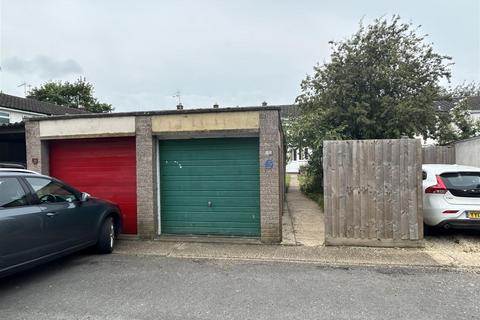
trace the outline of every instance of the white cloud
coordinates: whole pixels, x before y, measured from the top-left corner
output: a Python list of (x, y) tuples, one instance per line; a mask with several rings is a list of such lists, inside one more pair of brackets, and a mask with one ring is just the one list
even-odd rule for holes
[(26, 59), (19, 57), (8, 57), (3, 60), (2, 67), (2, 71), (24, 76), (36, 76), (47, 79), (56, 78), (60, 78), (67, 75), (74, 74), (81, 74), (83, 70), (79, 63), (72, 59), (59, 60), (43, 55), (38, 55), (31, 59)]

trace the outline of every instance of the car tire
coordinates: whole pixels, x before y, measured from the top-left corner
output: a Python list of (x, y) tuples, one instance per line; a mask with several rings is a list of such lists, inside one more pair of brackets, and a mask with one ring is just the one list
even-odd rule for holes
[(104, 254), (108, 254), (113, 252), (114, 245), (115, 241), (115, 228), (114, 221), (112, 217), (107, 217), (103, 222), (100, 228), (100, 231), (96, 247), (98, 252)]
[(434, 227), (430, 226), (425, 223), (424, 224), (424, 236), (430, 236), (435, 232)]

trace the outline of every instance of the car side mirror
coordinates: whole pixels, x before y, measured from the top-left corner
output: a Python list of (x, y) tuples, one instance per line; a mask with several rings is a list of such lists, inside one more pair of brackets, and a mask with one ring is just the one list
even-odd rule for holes
[(82, 192), (81, 195), (81, 201), (84, 202), (88, 201), (89, 197), (90, 199), (90, 194), (86, 193), (87, 192)]

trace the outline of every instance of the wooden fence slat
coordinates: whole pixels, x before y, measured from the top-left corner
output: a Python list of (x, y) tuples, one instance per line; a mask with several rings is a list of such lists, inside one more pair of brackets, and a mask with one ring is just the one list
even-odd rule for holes
[(332, 168), (335, 168), (332, 171), (332, 178), (331, 182), (332, 186), (332, 212), (331, 221), (332, 227), (331, 231), (332, 237), (338, 237), (338, 174), (337, 169), (338, 165), (337, 158), (337, 151), (339, 144), (337, 143), (332, 143)]
[(345, 204), (345, 176), (344, 157), (345, 143), (347, 142), (342, 141), (338, 146), (337, 160), (338, 162), (338, 186), (337, 184), (338, 192), (338, 199), (339, 203), (338, 212), (338, 237), (345, 237), (345, 215), (346, 211)]
[(418, 238), (417, 219), (416, 221), (417, 214), (416, 195), (417, 170), (416, 165), (416, 147), (415, 140), (407, 140), (408, 148), (408, 160), (407, 164), (408, 170), (408, 177), (407, 181), (408, 185), (408, 224), (408, 238), (413, 240)]
[(369, 149), (368, 152), (369, 163), (368, 172), (368, 195), (369, 199), (368, 206), (369, 222), (368, 220), (369, 230), (369, 238), (372, 239), (376, 237), (376, 208), (375, 203), (376, 199), (375, 198), (376, 194), (375, 187), (375, 141), (369, 139), (368, 144)]
[(383, 222), (384, 210), (383, 206), (384, 184), (383, 169), (384, 171), (383, 160), (383, 147), (384, 141), (380, 140), (376, 140), (375, 143), (375, 191), (375, 207), (376, 213), (375, 217), (376, 223), (376, 237), (379, 239), (383, 238), (383, 229), (384, 231)]
[[(417, 208), (417, 221), (418, 239), (423, 239), (424, 235), (423, 212), (423, 193), (422, 180), (423, 182), (422, 175), (422, 170), (421, 165), (417, 165), (422, 162), (422, 150), (420, 141), (417, 140), (415, 145), (416, 149), (416, 160), (417, 164), (416, 171), (417, 176), (416, 177), (417, 194), (416, 198)], [(453, 157), (452, 159), (455, 164), (455, 148), (452, 153)]]
[(346, 170), (346, 184), (345, 188), (346, 190), (345, 205), (346, 209), (345, 224), (345, 235), (348, 239), (353, 237), (353, 211), (352, 200), (353, 194), (352, 189), (353, 179), (353, 175), (352, 168), (353, 170), (352, 161), (352, 141), (346, 141), (345, 151), (345, 158), (344, 162)]
[(392, 145), (392, 186), (396, 186), (395, 189), (392, 189), (392, 197), (393, 195), (392, 204), (392, 223), (393, 239), (400, 239), (400, 223), (399, 219), (401, 211), (400, 204), (401, 197), (400, 182), (400, 144), (398, 142)]
[(367, 204), (368, 200), (367, 176), (368, 160), (367, 153), (368, 155), (368, 149), (366, 143), (363, 141), (358, 141), (357, 143), (359, 147), (359, 159), (361, 166), (361, 172), (359, 173), (360, 193), (361, 202), (360, 205), (360, 214), (361, 218), (360, 229), (360, 237), (363, 239), (368, 237), (368, 217), (367, 212), (368, 208)]
[(393, 232), (392, 225), (393, 227), (392, 216), (392, 140), (387, 140), (384, 147), (384, 186), (385, 190), (384, 199), (384, 237), (388, 239), (389, 238), (393, 238)]
[(399, 154), (400, 158), (399, 163), (399, 196), (400, 194), (399, 203), (399, 209), (398, 207), (399, 212), (397, 217), (399, 230), (398, 235), (399, 235), (399, 239), (403, 239), (403, 234), (405, 230), (403, 223), (405, 212), (405, 189), (403, 185), (404, 184), (405, 168), (405, 154), (404, 145), (403, 141), (400, 141), (400, 145)]
[[(332, 167), (331, 154), (331, 147), (332, 143), (328, 141), (324, 141), (323, 146), (323, 166), (324, 182), (324, 186), (331, 186), (331, 173)], [(328, 237), (332, 236), (331, 229), (331, 221), (332, 209), (331, 204), (332, 198), (331, 191), (331, 187), (326, 187), (328, 188), (324, 188), (324, 215), (325, 231), (325, 235)]]
[(360, 234), (361, 216), (360, 217), (361, 209), (360, 184), (360, 180), (361, 172), (360, 174), (361, 163), (358, 158), (359, 158), (358, 151), (359, 145), (357, 141), (352, 141), (352, 152), (351, 156), (352, 170), (352, 196), (351, 203), (353, 214), (353, 219), (352, 223), (353, 231), (353, 238), (360, 238)]

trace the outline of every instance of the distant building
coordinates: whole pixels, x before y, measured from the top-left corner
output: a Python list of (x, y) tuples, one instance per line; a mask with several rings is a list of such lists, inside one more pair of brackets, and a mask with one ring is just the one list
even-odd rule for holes
[[(480, 96), (472, 96), (466, 98), (468, 108), (467, 108), (470, 114), (472, 119), (476, 121), (480, 121)], [(439, 111), (444, 112), (448, 111), (453, 108), (460, 99), (454, 99), (450, 100), (445, 100), (435, 101), (434, 104), (435, 108)], [(422, 136), (417, 136), (416, 138), (421, 140), (423, 146), (427, 146), (434, 145), (438, 142), (436, 140), (429, 138), (425, 140)]]
[(23, 98), (2, 93), (0, 93), (0, 124), (22, 122), (24, 118), (32, 117), (56, 115), (87, 113), (86, 111), (79, 109), (71, 108), (27, 98)]
[[(300, 168), (307, 165), (308, 161), (311, 151), (309, 148), (298, 146), (287, 145), (286, 160), (286, 173), (299, 173)], [(289, 124), (291, 121), (299, 116), (301, 111), (299, 105), (280, 105), (281, 111), (281, 118), (284, 131), (289, 131)], [(288, 145), (288, 138), (287, 143)]]
[[(466, 98), (466, 102), (468, 107), (468, 109), (473, 119), (477, 121), (480, 120), (480, 96), (472, 96)], [(434, 104), (436, 108), (437, 109), (441, 111), (447, 111), (454, 107), (455, 103), (459, 101), (459, 99), (454, 99), (450, 101), (436, 101)]]
[(0, 93), (0, 162), (11, 162), (26, 165), (26, 159), (25, 130), (23, 121), (25, 118), (58, 115), (73, 114), (88, 113), (80, 109), (65, 107), (50, 103), (43, 102), (32, 99), (18, 97), (6, 94)]

